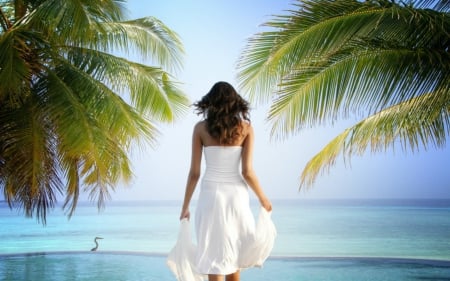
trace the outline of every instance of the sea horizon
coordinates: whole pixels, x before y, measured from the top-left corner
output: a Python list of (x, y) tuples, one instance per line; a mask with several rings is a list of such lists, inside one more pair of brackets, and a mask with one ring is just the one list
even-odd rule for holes
[[(274, 199), (272, 217), (277, 228), (278, 234), (272, 256), (287, 257), (343, 257), (347, 256), (434, 259), (450, 260), (450, 229), (450, 199), (403, 198), (325, 199)], [(80, 202), (70, 220), (59, 205), (49, 212), (46, 226), (34, 218), (26, 218), (18, 210), (11, 210), (5, 202), (0, 203), (0, 222), (3, 226), (0, 232), (0, 254), (61, 251), (80, 251), (89, 250), (94, 236), (106, 236), (101, 242), (101, 249), (106, 251), (131, 251), (163, 254), (168, 252), (177, 238), (181, 200), (126, 200), (107, 202), (104, 209), (98, 210), (96, 205), (89, 201)], [(260, 205), (253, 199), (251, 205), (256, 217)], [(196, 200), (192, 201), (191, 212), (195, 212)], [(69, 245), (64, 241), (73, 241)]]

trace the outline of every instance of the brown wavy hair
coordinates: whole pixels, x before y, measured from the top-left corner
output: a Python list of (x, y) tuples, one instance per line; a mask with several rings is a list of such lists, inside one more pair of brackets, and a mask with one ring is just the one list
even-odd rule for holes
[(249, 103), (239, 95), (232, 85), (226, 82), (221, 81), (214, 84), (208, 93), (199, 101), (194, 104), (197, 114), (203, 114), (206, 121), (208, 133), (214, 138), (218, 140), (220, 144), (230, 145), (240, 137), (243, 128), (241, 122), (244, 120), (250, 122), (249, 111)]

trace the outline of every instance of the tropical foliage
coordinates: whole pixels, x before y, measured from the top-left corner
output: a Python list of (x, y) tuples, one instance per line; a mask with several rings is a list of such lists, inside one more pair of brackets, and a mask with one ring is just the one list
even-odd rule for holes
[[(129, 20), (124, 19), (124, 0), (0, 0), (0, 187), (10, 207), (24, 210), (25, 215), (37, 217), (45, 222), (47, 211), (54, 207), (60, 194), (65, 196), (65, 208), (70, 217), (75, 209), (80, 192), (86, 192), (101, 208), (118, 182), (131, 180), (132, 172), (129, 156), (131, 147), (154, 143), (158, 134), (156, 122), (171, 122), (187, 108), (187, 98), (180, 90), (170, 73), (180, 68), (183, 50), (179, 37), (160, 21), (152, 17)], [(126, 57), (137, 57), (133, 61)]]
[(448, 137), (450, 125), (450, 1), (421, 1), (409, 2), (374, 0), (365, 1), (345, 0), (306, 0), (294, 2), (293, 9), (286, 15), (278, 16), (265, 24), (268, 30), (254, 35), (249, 41), (238, 62), (240, 86), (249, 93), (250, 99), (262, 102), (270, 101), (269, 120), (272, 126), (272, 134), (277, 137), (285, 138), (306, 127), (333, 123), (339, 118), (362, 118), (358, 122), (337, 136), (308, 162), (302, 173), (300, 186), (311, 186), (319, 174), (329, 169), (340, 155), (347, 161), (354, 155), (369, 151), (385, 151), (399, 144), (405, 151), (414, 151), (432, 146), (443, 147)]

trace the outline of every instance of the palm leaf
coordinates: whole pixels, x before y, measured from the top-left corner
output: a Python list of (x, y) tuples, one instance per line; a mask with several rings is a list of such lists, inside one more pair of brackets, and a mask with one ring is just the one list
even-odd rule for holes
[[(325, 13), (320, 15), (314, 20), (311, 15), (315, 9), (309, 6), (311, 1), (306, 1), (301, 10), (288, 17), (279, 17), (278, 21), (270, 22), (266, 25), (278, 28), (281, 31), (265, 32), (261, 33), (251, 38), (238, 61), (239, 72), (238, 77), (240, 85), (253, 100), (255, 95), (259, 94), (262, 101), (266, 100), (271, 95), (277, 81), (281, 81), (286, 74), (297, 64), (313, 61), (322, 54), (335, 53), (343, 44), (356, 36), (358, 32), (362, 34), (369, 32), (372, 26), (377, 23), (383, 10), (378, 7), (373, 7), (365, 11), (359, 10), (365, 5), (355, 1), (354, 5), (347, 6), (343, 1), (336, 1), (331, 3), (327, 1), (317, 1), (317, 4), (327, 4), (327, 11), (334, 12), (333, 14)], [(343, 13), (348, 13), (344, 21)]]
[(43, 39), (36, 33), (27, 31), (20, 29), (16, 30), (9, 31), (0, 35), (0, 66), (1, 64), (0, 73), (0, 100), (4, 101), (7, 99), (9, 103), (16, 104), (21, 102), (19, 101), (25, 97), (21, 93), (29, 94), (29, 90), (26, 89), (26, 85), (24, 85), (24, 81), (29, 81), (31, 78), (32, 66), (24, 61), (23, 59), (29, 51), (29, 48), (26, 43), (27, 38), (32, 38), (39, 42)]
[[(69, 83), (60, 77), (68, 78), (62, 72), (58, 76), (49, 71), (47, 81), (51, 82), (46, 87), (46, 104), (50, 111), (53, 106), (60, 114), (51, 114), (56, 118), (52, 120), (55, 132), (60, 138), (58, 149), (62, 166), (70, 168), (71, 181), (69, 183), (66, 202), (76, 203), (76, 198), (80, 192), (74, 185), (82, 181), (87, 190), (92, 186), (111, 186), (121, 178), (126, 180), (130, 179), (131, 173), (128, 157), (123, 149), (129, 145), (128, 141), (130, 137), (136, 138), (143, 133), (148, 137), (153, 135), (151, 130), (153, 127), (142, 119), (132, 108), (122, 101), (109, 92), (110, 96), (104, 99), (105, 102), (96, 103), (96, 108), (99, 112), (92, 110), (95, 105), (91, 104), (89, 99), (83, 98), (83, 90), (71, 88), (81, 83), (74, 80)], [(107, 88), (95, 85), (100, 83), (92, 78), (83, 80), (84, 84), (100, 87), (103, 92), (92, 96), (98, 99), (101, 94), (108, 94)], [(101, 192), (98, 198), (99, 205), (103, 206), (105, 192)], [(74, 209), (74, 205), (70, 205), (71, 213)], [(81, 75), (75, 75), (80, 80)], [(74, 171), (78, 169), (78, 176)], [(59, 110), (66, 107), (64, 111)], [(139, 132), (134, 131), (139, 128)], [(94, 88), (90, 90), (99, 90)]]
[(160, 21), (153, 17), (122, 21), (123, 7), (116, 5), (122, 1), (92, 1), (88, 3), (81, 0), (70, 0), (66, 1), (48, 0), (34, 10), (29, 16), (27, 23), (35, 28), (44, 30), (61, 45), (76, 46), (81, 46), (113, 53), (121, 52), (125, 54), (133, 53), (142, 55), (144, 59), (151, 59), (158, 65), (170, 71), (181, 67), (181, 57), (184, 51), (179, 36)]
[[(79, 69), (77, 74), (81, 75), (85, 72), (97, 80), (103, 82), (114, 91), (130, 96), (131, 101), (138, 111), (150, 115), (152, 119), (163, 121), (172, 121), (178, 116), (184, 113), (187, 107), (188, 101), (178, 88), (174, 82), (170, 82), (168, 73), (159, 68), (152, 67), (137, 63), (103, 52), (81, 48), (68, 48), (68, 62), (61, 62), (66, 64), (65, 67), (71, 67), (72, 64)], [(170, 88), (166, 86), (170, 84)]]
[(33, 216), (33, 210), (36, 210), (36, 217), (45, 223), (47, 210), (53, 207), (56, 201), (56, 195), (61, 192), (61, 180), (58, 173), (58, 163), (54, 153), (55, 142), (53, 138), (48, 135), (49, 124), (39, 107), (30, 102), (24, 105), (20, 110), (3, 108), (0, 116), (3, 132), (8, 131), (0, 139), (2, 146), (2, 157), (3, 161), (1, 167), (4, 184), (4, 195), (9, 204), (24, 210), (27, 216)]
[[(260, 100), (265, 101), (280, 89), (280, 83), (293, 71), (301, 67), (305, 63), (309, 65), (319, 60), (319, 64), (325, 58), (329, 58), (347, 48), (349, 44), (355, 48), (355, 39), (362, 38), (377, 38), (382, 34), (385, 38), (379, 38), (385, 41), (394, 38), (399, 41), (404, 39), (408, 42), (414, 41), (417, 48), (424, 46), (431, 39), (441, 38), (441, 45), (448, 45), (448, 34), (449, 18), (430, 11), (418, 11), (408, 8), (404, 8), (393, 5), (386, 8), (367, 2), (362, 3), (357, 1), (306, 1), (301, 10), (296, 12), (290, 16), (279, 17), (277, 21), (273, 21), (266, 24), (280, 29), (279, 31), (267, 32), (255, 35), (249, 42), (238, 62), (239, 74), (239, 79), (241, 87), (248, 91), (248, 95), (254, 100), (256, 95)], [(434, 22), (429, 20), (435, 16)], [(356, 47), (365, 48), (361, 44)], [(417, 38), (424, 38), (418, 42)], [(366, 41), (362, 41), (364, 45)]]
[(410, 150), (412, 151), (431, 146), (441, 148), (445, 146), (447, 133), (450, 127), (450, 92), (446, 89), (442, 89), (437, 92), (429, 93), (386, 109), (367, 118), (347, 129), (336, 137), (308, 162), (303, 171), (301, 177), (301, 186), (310, 187), (321, 172), (326, 171), (335, 163), (336, 159), (339, 155), (344, 155), (344, 160), (348, 161), (351, 155), (360, 155), (369, 150), (373, 152), (384, 151), (390, 147), (394, 148), (396, 144), (400, 144), (404, 151)]
[(329, 120), (335, 120), (339, 117), (348, 117), (349, 113), (359, 112), (359, 114), (374, 113), (385, 108), (408, 100), (425, 92), (431, 92), (448, 84), (450, 80), (450, 68), (448, 64), (442, 64), (443, 60), (448, 62), (449, 58), (442, 58), (439, 52), (428, 51), (386, 50), (374, 50), (348, 54), (334, 62), (328, 62), (322, 67), (306, 67), (285, 78), (285, 82), (281, 85), (282, 91), (272, 105), (269, 114), (269, 119), (273, 124), (272, 134), (278, 133), (283, 137), (296, 132), (305, 126), (311, 126), (323, 123)]
[(405, 4), (392, 1), (310, 0), (297, 2), (296, 9), (289, 11), (289, 15), (279, 16), (264, 25), (274, 29), (257, 34), (250, 39), (238, 62), (240, 87), (246, 89), (251, 100), (271, 101), (269, 120), (272, 124), (272, 135), (283, 138), (304, 128), (328, 122), (333, 123), (339, 118), (355, 115), (366, 119), (339, 135), (309, 162), (302, 175), (302, 185), (310, 186), (319, 173), (333, 164), (337, 156), (343, 154), (345, 160), (355, 153), (362, 153), (370, 145), (373, 151), (385, 150), (393, 144), (395, 139), (400, 139), (404, 148), (409, 147), (414, 150), (429, 143), (442, 146), (448, 132), (448, 100), (450, 85), (450, 56), (448, 52), (450, 44), (450, 20), (448, 1), (435, 1), (421, 0)]
[(102, 49), (111, 52), (120, 51), (128, 54), (130, 50), (134, 50), (143, 55), (143, 60), (153, 59), (156, 65), (160, 65), (161, 67), (170, 71), (180, 69), (182, 62), (182, 57), (184, 50), (179, 36), (173, 31), (166, 26), (159, 20), (153, 17), (147, 17), (129, 21), (119, 22), (108, 22), (101, 24), (106, 33), (99, 33), (97, 39)]
[(125, 1), (110, 0), (96, 1), (74, 0), (67, 0), (63, 1), (55, 0), (47, 0), (41, 2), (38, 6), (32, 7), (32, 11), (23, 17), (19, 23), (28, 25), (33, 29), (45, 31), (49, 38), (60, 40), (62, 42), (71, 42), (76, 45), (83, 45), (88, 43), (96, 37), (98, 32), (105, 32), (101, 27), (101, 22), (116, 21), (122, 21), (124, 6), (120, 3)]

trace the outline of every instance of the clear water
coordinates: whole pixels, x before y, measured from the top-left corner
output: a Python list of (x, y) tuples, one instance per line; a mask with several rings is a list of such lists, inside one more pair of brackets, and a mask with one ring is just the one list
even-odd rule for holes
[[(279, 234), (272, 255), (262, 269), (250, 269), (242, 272), (242, 280), (446, 280), (450, 280), (450, 200), (373, 200), (353, 201), (277, 201), (274, 205), (273, 219)], [(0, 280), (175, 280), (165, 265), (165, 257), (177, 238), (179, 202), (131, 202), (109, 204), (104, 212), (98, 213), (95, 207), (90, 205), (80, 205), (72, 219), (68, 220), (59, 208), (50, 215), (45, 227), (33, 220), (24, 218), (4, 205), (0, 205)], [(103, 237), (97, 252), (88, 251), (94, 246), (93, 239), (96, 235)]]
[[(164, 256), (139, 254), (115, 253), (72, 253), (22, 255), (5, 257), (0, 264), (0, 280), (56, 280), (60, 281), (79, 280), (127, 280), (156, 281), (175, 280), (170, 272), (166, 269)], [(261, 269), (250, 269), (242, 272), (241, 279), (248, 281), (270, 281), (279, 280), (288, 281), (311, 280), (329, 280), (338, 281), (361, 280), (381, 280), (388, 281), (411, 280), (450, 280), (450, 262), (431, 262), (414, 260), (338, 258), (270, 258)]]

